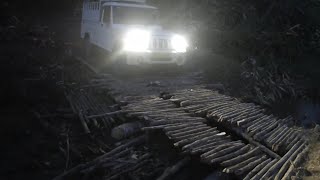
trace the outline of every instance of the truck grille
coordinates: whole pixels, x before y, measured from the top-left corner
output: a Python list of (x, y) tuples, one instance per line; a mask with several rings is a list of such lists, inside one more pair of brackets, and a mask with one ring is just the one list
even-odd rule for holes
[(164, 38), (153, 38), (152, 42), (151, 46), (152, 44), (152, 49), (162, 50), (166, 50), (169, 49), (169, 40)]

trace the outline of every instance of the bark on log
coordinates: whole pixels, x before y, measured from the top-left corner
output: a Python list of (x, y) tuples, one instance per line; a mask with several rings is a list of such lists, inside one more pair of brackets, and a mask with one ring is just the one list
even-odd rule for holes
[(258, 141), (261, 141), (262, 140), (262, 136), (263, 138), (267, 133), (271, 132), (271, 131), (279, 126), (280, 125), (276, 122), (272, 123), (271, 122), (270, 126), (267, 127), (261, 131), (256, 133), (256, 134), (252, 137)]
[(270, 177), (275, 175), (275, 173), (279, 168), (283, 166), (283, 165), (290, 157), (294, 153), (305, 145), (302, 141), (300, 141), (297, 143), (276, 163), (262, 176), (262, 179), (270, 178)]
[(251, 180), (261, 180), (263, 175), (279, 160), (275, 159), (270, 162), (263, 168), (253, 177), (252, 176)]
[(168, 134), (168, 136), (179, 133), (187, 132), (191, 130), (193, 130), (198, 128), (209, 127), (205, 124), (204, 123), (197, 125), (193, 126), (189, 126), (178, 128), (180, 129), (172, 130), (165, 130), (167, 136)]
[(230, 153), (234, 151), (240, 150), (241, 148), (245, 146), (245, 144), (241, 143), (236, 143), (230, 147), (225, 148), (219, 151), (215, 151), (214, 153), (210, 154), (207, 156), (203, 158), (202, 159), (207, 162), (209, 162), (213, 159), (223, 156)]
[(199, 125), (204, 123), (200, 122), (195, 122), (193, 123), (189, 123), (185, 124), (177, 125), (166, 127), (164, 129), (165, 133), (166, 132), (177, 130), (181, 128), (193, 126)]
[(245, 113), (241, 116), (237, 117), (230, 120), (229, 119), (229, 123), (230, 123), (235, 126), (236, 124), (238, 127), (241, 123), (238, 125), (238, 121), (244, 120), (249, 121), (247, 122), (254, 121), (256, 119), (260, 119), (260, 118), (265, 116), (262, 112), (258, 111), (255, 111), (251, 112)]
[(204, 153), (220, 145), (226, 144), (227, 143), (231, 141), (228, 139), (219, 139), (221, 140), (212, 141), (205, 145), (201, 146), (198, 147), (191, 150), (190, 153), (193, 154), (199, 154)]
[(278, 138), (278, 139), (271, 142), (272, 146), (272, 148), (274, 151), (278, 151), (280, 145), (281, 145), (280, 143), (284, 141), (286, 139), (292, 134), (293, 130), (291, 129), (290, 128), (287, 132), (283, 133), (283, 135)]
[(249, 180), (260, 171), (271, 162), (272, 159), (268, 159), (266, 160), (257, 166), (245, 176), (243, 180)]
[(208, 137), (211, 137), (219, 134), (219, 132), (214, 129), (211, 129), (205, 132), (200, 133), (202, 134), (197, 134), (197, 136), (193, 136), (193, 137), (186, 138), (176, 141), (176, 143), (174, 143), (174, 146), (184, 146), (190, 143), (192, 143), (197, 140), (200, 139)]
[(175, 141), (179, 141), (184, 139), (188, 139), (189, 138), (198, 136), (212, 132), (216, 133), (216, 131), (211, 129), (209, 129), (207, 130), (194, 133), (191, 133), (186, 135), (176, 136), (173, 138)]
[(205, 131), (211, 129), (211, 127), (206, 126), (202, 126), (202, 125), (198, 127), (193, 127), (195, 128), (191, 129), (181, 132), (179, 132), (175, 131), (175, 133), (169, 134), (167, 132), (168, 136), (174, 137), (178, 137), (187, 135), (200, 132)]
[(235, 141), (227, 143), (226, 143), (222, 145), (220, 145), (209, 151), (205, 153), (200, 156), (203, 160), (204, 159), (209, 156), (219, 151), (229, 147), (234, 146), (241, 144), (244, 144), (240, 141)]
[(195, 119), (193, 120), (167, 120), (155, 121), (150, 123), (151, 126), (166, 125), (171, 124), (186, 123), (201, 122), (206, 122), (206, 119), (198, 120), (200, 119)]
[(220, 157), (214, 158), (210, 160), (210, 164), (214, 164), (219, 163), (224, 161), (229, 160), (233, 158), (248, 152), (250, 150), (251, 146), (252, 145), (247, 144), (249, 145), (247, 145), (236, 151), (232, 153), (229, 153), (225, 155)]
[(294, 130), (293, 130), (283, 138), (276, 143), (273, 147), (274, 151), (279, 151), (280, 149), (280, 147), (286, 146), (285, 142), (287, 141), (294, 132)]
[(306, 148), (298, 155), (290, 166), (288, 170), (285, 174), (283, 178), (281, 179), (284, 180), (290, 180), (295, 170), (303, 160), (306, 155), (307, 155), (309, 149), (308, 147)]
[(182, 147), (182, 150), (191, 149), (200, 145), (205, 144), (211, 140), (215, 139), (219, 139), (224, 138), (227, 136), (216, 135), (219, 134), (219, 131), (216, 131), (214, 135), (213, 133), (209, 136), (207, 136), (203, 138), (199, 139), (196, 140), (191, 143), (188, 144)]
[(302, 146), (298, 148), (286, 161), (282, 166), (278, 172), (275, 177), (275, 180), (279, 180), (283, 178), (284, 174), (286, 173), (289, 168), (291, 164), (300, 153), (302, 151), (304, 150), (302, 149), (306, 149), (305, 146)]
[(238, 169), (250, 163), (255, 161), (261, 157), (262, 156), (252, 156), (254, 157), (250, 157), (249, 159), (244, 160), (244, 161), (230, 167), (225, 168), (223, 171), (224, 172), (229, 173), (233, 173)]
[(242, 132), (238, 129), (232, 128), (233, 131), (240, 136), (245, 139), (250, 143), (253, 145), (254, 145), (260, 148), (260, 149), (271, 157), (278, 159), (280, 158), (280, 156), (269, 149), (267, 148), (263, 145), (255, 141), (249, 136), (246, 134)]
[(264, 122), (269, 119), (273, 117), (272, 116), (268, 116), (264, 115), (265, 116), (262, 116), (258, 118), (251, 123), (250, 123), (248, 127), (246, 127), (246, 131), (248, 132), (255, 127), (263, 122)]
[(225, 167), (229, 167), (244, 161), (245, 160), (257, 155), (261, 153), (261, 151), (259, 147), (256, 147), (250, 151), (249, 152), (239, 156), (232, 159), (228, 160), (222, 162), (221, 165)]
[(240, 169), (236, 169), (235, 172), (236, 175), (241, 175), (247, 172), (248, 172), (253, 169), (258, 165), (265, 161), (267, 158), (267, 156), (264, 156), (260, 158), (247, 164), (246, 163), (244, 167), (242, 166), (240, 166), (236, 167)]
[(284, 129), (272, 138), (268, 139), (267, 138), (266, 144), (270, 147), (272, 147), (273, 143), (278, 140), (284, 135), (290, 132), (289, 130), (291, 130), (287, 127), (284, 128)]

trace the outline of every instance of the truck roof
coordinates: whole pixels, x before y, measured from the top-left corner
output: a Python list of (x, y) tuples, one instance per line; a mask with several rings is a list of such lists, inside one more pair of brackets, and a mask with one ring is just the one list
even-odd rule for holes
[(153, 9), (157, 9), (156, 7), (147, 5), (144, 3), (135, 3), (124, 1), (105, 1), (103, 4), (103, 6), (120, 6), (131, 7), (146, 8)]

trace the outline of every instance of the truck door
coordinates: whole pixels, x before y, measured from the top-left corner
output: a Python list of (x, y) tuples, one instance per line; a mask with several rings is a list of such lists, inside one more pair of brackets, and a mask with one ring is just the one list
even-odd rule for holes
[(101, 14), (101, 18), (99, 32), (99, 43), (102, 48), (108, 51), (111, 51), (111, 40), (112, 36), (111, 25), (111, 6), (104, 6)]

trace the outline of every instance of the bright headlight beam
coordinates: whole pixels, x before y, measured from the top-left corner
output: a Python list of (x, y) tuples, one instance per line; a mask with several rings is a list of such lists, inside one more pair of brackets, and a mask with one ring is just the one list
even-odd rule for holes
[(124, 50), (126, 51), (139, 52), (143, 52), (147, 50), (149, 45), (150, 35), (151, 34), (147, 31), (141, 30), (130, 30), (125, 36), (123, 40), (124, 42)]
[(175, 51), (179, 53), (183, 53), (186, 52), (188, 45), (187, 41), (183, 36), (179, 35), (175, 35), (174, 37), (173, 35), (171, 42), (172, 40), (172, 47), (174, 50)]

